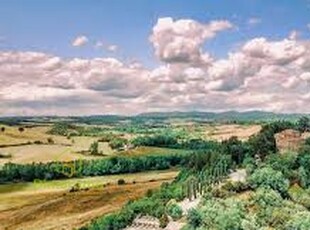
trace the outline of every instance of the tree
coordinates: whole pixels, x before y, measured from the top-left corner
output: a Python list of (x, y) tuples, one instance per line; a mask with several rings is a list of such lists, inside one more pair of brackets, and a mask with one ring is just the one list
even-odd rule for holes
[(1, 127), (1, 132), (5, 132), (5, 127)]
[(18, 129), (20, 133), (24, 132), (24, 128), (23, 127), (19, 127)]
[(306, 132), (310, 131), (310, 121), (309, 117), (304, 116), (300, 118), (297, 123), (297, 127), (300, 132)]
[(246, 153), (245, 145), (235, 136), (234, 136), (230, 138), (229, 139), (222, 142), (225, 154), (230, 154), (232, 158), (233, 162), (234, 162), (238, 165), (240, 165), (242, 163)]
[(89, 150), (92, 156), (93, 155), (98, 155), (99, 154), (99, 150), (97, 149), (99, 149), (99, 145), (97, 141), (96, 141), (94, 142), (90, 145), (90, 146)]
[(249, 185), (253, 188), (260, 188), (258, 187), (269, 189), (267, 188), (273, 189), (279, 192), (283, 195), (286, 195), (289, 187), (289, 181), (285, 178), (281, 172), (268, 167), (264, 167), (256, 170), (254, 172), (248, 179)]

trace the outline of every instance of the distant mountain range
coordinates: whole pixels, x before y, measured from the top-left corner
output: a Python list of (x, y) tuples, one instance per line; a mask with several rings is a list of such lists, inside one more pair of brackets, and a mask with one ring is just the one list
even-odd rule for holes
[(0, 123), (10, 124), (41, 123), (47, 123), (60, 121), (75, 122), (89, 124), (97, 124), (116, 123), (125, 121), (142, 122), (146, 122), (151, 120), (155, 120), (159, 122), (164, 121), (170, 119), (183, 119), (189, 121), (193, 120), (198, 121), (209, 122), (213, 121), (224, 122), (245, 122), (279, 120), (283, 119), (288, 120), (295, 120), (303, 116), (309, 116), (309, 114), (286, 114), (269, 112), (259, 111), (237, 112), (238, 111), (215, 112), (203, 112), (199, 111), (183, 112), (176, 111), (172, 112), (159, 112), (143, 113), (136, 115), (132, 116), (116, 115), (102, 115), (80, 116), (42, 116), (12, 117), (0, 117)]
[(263, 120), (296, 119), (302, 116), (309, 116), (306, 114), (286, 114), (269, 112), (259, 111), (238, 112), (236, 111), (214, 112), (203, 112), (199, 111), (185, 112), (180, 112), (177, 111), (173, 112), (160, 112), (144, 113), (137, 115), (138, 117), (151, 118), (163, 118), (161, 119), (173, 118), (177, 119), (178, 118), (182, 119), (189, 118), (208, 120), (225, 120), (230, 121), (234, 120), (239, 121), (244, 121)]

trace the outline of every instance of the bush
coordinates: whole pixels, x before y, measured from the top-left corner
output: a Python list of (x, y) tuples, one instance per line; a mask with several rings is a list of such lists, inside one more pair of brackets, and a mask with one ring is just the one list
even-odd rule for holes
[(289, 187), (289, 181), (285, 178), (281, 172), (272, 169), (268, 167), (267, 167), (255, 170), (253, 174), (248, 178), (248, 180), (250, 187), (254, 188), (254, 189), (259, 187), (266, 188), (270, 188), (275, 190), (279, 192), (283, 195), (286, 195)]
[(202, 229), (219, 229), (223, 230), (230, 229), (241, 229), (241, 225), (242, 221), (245, 217), (246, 211), (243, 203), (237, 200), (229, 198), (225, 200), (220, 199), (216, 199), (206, 200), (203, 207), (201, 208), (202, 218)]
[(118, 150), (124, 147), (128, 142), (127, 140), (123, 138), (118, 138), (118, 137), (116, 138), (112, 138), (114, 139), (110, 140), (109, 145), (112, 149), (114, 149)]
[(98, 155), (99, 153), (99, 145), (97, 141), (96, 141), (94, 142), (90, 145), (90, 146), (89, 150), (91, 155)]
[(39, 140), (34, 141), (33, 143), (38, 145), (43, 144), (43, 142)]
[(54, 144), (54, 140), (50, 137), (48, 138), (47, 139), (48, 144)]
[(202, 221), (202, 214), (196, 209), (191, 209), (188, 211), (187, 218), (188, 222), (191, 226), (195, 228), (199, 227), (202, 223), (203, 219)]
[(118, 185), (122, 185), (126, 184), (125, 180), (123, 179), (119, 179), (117, 183)]
[(292, 216), (291, 220), (288, 221), (285, 227), (285, 229), (290, 230), (309, 230), (310, 228), (310, 213), (308, 212), (298, 212)]
[(226, 189), (217, 187), (213, 187), (211, 191), (211, 192), (212, 197), (219, 198), (225, 198), (229, 197), (230, 193)]
[(162, 228), (165, 228), (168, 224), (169, 223), (169, 219), (167, 215), (165, 214), (163, 214), (159, 220), (160, 224), (161, 229)]
[(167, 207), (167, 214), (173, 218), (173, 220), (177, 220), (181, 218), (182, 216), (183, 211), (182, 210), (180, 206), (175, 203), (173, 204), (169, 204)]
[(232, 192), (240, 193), (241, 192), (248, 190), (249, 186), (247, 183), (238, 181), (236, 182), (229, 181), (225, 183), (222, 187), (222, 189)]
[(263, 209), (265, 209), (269, 207), (280, 207), (282, 204), (283, 200), (281, 196), (278, 192), (271, 189), (269, 189), (261, 188), (257, 190), (251, 198), (251, 203), (258, 206)]

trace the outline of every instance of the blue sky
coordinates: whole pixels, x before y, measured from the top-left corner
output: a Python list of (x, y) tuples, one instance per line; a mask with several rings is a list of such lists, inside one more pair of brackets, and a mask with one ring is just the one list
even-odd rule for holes
[(252, 110), (260, 110), (289, 113), (294, 112), (310, 113), (310, 31), (310, 0), (141, 0), (2, 0), (0, 6), (0, 115), (74, 115), (115, 113), (120, 114), (133, 114), (141, 112), (188, 110), (218, 111), (233, 110), (247, 111)]
[[(6, 40), (0, 45), (1, 50), (31, 50), (42, 51), (65, 57), (86, 57), (105, 56), (110, 55), (100, 50), (93, 49), (91, 44), (77, 50), (71, 46), (71, 40), (80, 34), (84, 34), (93, 42), (102, 40), (119, 46), (118, 56), (125, 59), (137, 59), (148, 65), (153, 65), (156, 60), (153, 54), (151, 45), (148, 40), (151, 31), (158, 18), (168, 16), (175, 19), (184, 18), (190, 18), (201, 22), (205, 22), (216, 19), (228, 19), (238, 27), (238, 32), (229, 32), (205, 44), (211, 54), (221, 57), (226, 55), (228, 50), (232, 50), (241, 43), (253, 37), (264, 36), (273, 39), (284, 37), (293, 30), (301, 31), (303, 37), (309, 38), (310, 32), (307, 26), (310, 20), (310, 3), (306, 0), (283, 0), (279, 1), (261, 0), (160, 0), (153, 1), (141, 0), (94, 0), (90, 1), (84, 0), (3, 0), (0, 6), (0, 35)], [(252, 18), (258, 18), (262, 22), (254, 26), (249, 26), (246, 22)]]

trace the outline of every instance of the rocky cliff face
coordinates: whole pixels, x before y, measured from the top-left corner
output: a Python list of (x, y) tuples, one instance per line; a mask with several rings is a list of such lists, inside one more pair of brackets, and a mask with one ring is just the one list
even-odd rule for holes
[(298, 131), (292, 129), (288, 129), (276, 134), (275, 137), (277, 148), (279, 149), (280, 153), (283, 153), (288, 151), (297, 152), (301, 146), (302, 146), (306, 139), (310, 137), (310, 133), (309, 132), (305, 133), (301, 133)]

